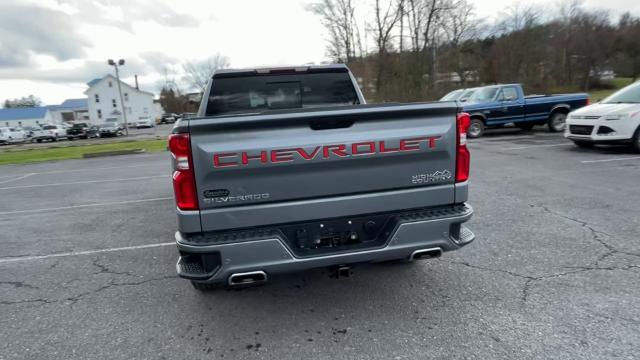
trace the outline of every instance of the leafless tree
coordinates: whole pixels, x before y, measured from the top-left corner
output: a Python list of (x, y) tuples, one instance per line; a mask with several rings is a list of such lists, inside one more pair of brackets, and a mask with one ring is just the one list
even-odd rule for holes
[(375, 0), (374, 5), (374, 21), (367, 24), (367, 31), (371, 34), (376, 45), (377, 53), (376, 88), (376, 92), (380, 93), (387, 65), (387, 55), (391, 47), (392, 34), (397, 24), (400, 20), (402, 16), (401, 6), (401, 2), (396, 3), (395, 0), (385, 0), (383, 5), (380, 0)]
[(504, 33), (518, 31), (531, 28), (540, 23), (542, 16), (542, 12), (540, 8), (530, 4), (516, 2), (515, 4), (508, 7), (505, 11), (500, 14), (502, 19), (498, 24), (498, 31)]
[(404, 20), (406, 16), (405, 5), (406, 0), (400, 0), (398, 1), (399, 23), (400, 28), (399, 33), (399, 41), (398, 39), (399, 47), (399, 51), (401, 54), (404, 50), (404, 29), (405, 27)]
[(229, 66), (229, 60), (226, 56), (216, 53), (216, 54), (202, 61), (192, 61), (186, 62), (183, 66), (184, 75), (183, 80), (190, 86), (201, 92), (204, 91), (208, 82), (215, 70), (225, 68)]
[(474, 8), (467, 0), (458, 0), (447, 9), (444, 21), (444, 32), (446, 37), (448, 48), (448, 55), (446, 59), (450, 68), (457, 73), (460, 79), (460, 84), (464, 87), (471, 66), (468, 55), (469, 51), (465, 43), (468, 40), (474, 39), (478, 36), (479, 20), (475, 17)]
[(393, 0), (389, 0), (384, 4), (381, 5), (380, 0), (375, 0), (374, 12), (375, 18), (373, 23), (368, 24), (368, 30), (372, 35), (377, 47), (377, 51), (379, 55), (385, 54), (389, 51), (391, 36), (394, 29), (401, 17), (402, 13), (400, 10), (400, 3), (396, 4)]
[(447, 41), (454, 46), (458, 46), (463, 41), (476, 37), (477, 35), (479, 20), (475, 17), (474, 8), (467, 0), (458, 0), (448, 9), (446, 18), (444, 22), (444, 27)]
[(351, 0), (323, 0), (320, 2), (311, 4), (309, 8), (312, 12), (320, 16), (323, 24), (329, 33), (328, 46), (328, 53), (335, 61), (348, 63), (362, 53), (362, 44), (360, 40), (360, 34), (355, 15), (355, 7)]

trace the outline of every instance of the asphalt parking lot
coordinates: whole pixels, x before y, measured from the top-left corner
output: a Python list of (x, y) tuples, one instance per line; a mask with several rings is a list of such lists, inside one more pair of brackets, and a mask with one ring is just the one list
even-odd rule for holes
[(476, 241), (458, 252), (445, 253), (440, 259), (399, 265), (373, 265), (356, 269), (353, 278), (333, 280), (324, 269), (278, 277), (264, 287), (201, 294), (175, 275), (176, 250), (172, 243), (176, 225), (167, 153), (148, 154), (0, 167), (0, 359), (102, 359), (107, 358), (192, 359), (235, 358), (258, 359), (549, 359), (640, 359), (640, 211), (640, 156), (619, 148), (578, 149), (558, 135), (541, 130), (527, 133), (506, 129), (472, 141), (472, 181), (469, 201), (476, 213), (469, 226), (477, 235)]

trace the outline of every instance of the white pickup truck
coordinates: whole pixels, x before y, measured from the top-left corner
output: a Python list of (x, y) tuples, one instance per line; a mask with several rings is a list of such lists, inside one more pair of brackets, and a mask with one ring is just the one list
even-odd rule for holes
[(26, 135), (24, 131), (18, 128), (8, 127), (0, 127), (0, 144), (6, 144), (20, 142), (24, 141), (26, 139)]

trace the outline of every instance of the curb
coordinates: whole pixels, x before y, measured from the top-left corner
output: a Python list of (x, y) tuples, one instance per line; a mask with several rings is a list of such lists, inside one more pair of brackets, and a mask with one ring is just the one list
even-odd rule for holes
[(135, 154), (144, 153), (146, 149), (130, 149), (128, 150), (123, 150), (109, 151), (103, 152), (89, 153), (85, 153), (81, 156), (84, 158), (91, 158), (104, 157), (113, 156), (124, 155)]

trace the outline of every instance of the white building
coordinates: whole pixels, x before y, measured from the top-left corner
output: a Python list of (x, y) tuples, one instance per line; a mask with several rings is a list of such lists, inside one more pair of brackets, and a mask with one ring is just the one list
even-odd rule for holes
[[(116, 120), (120, 123), (124, 123), (123, 109), (118, 90), (117, 79), (111, 75), (107, 75), (103, 77), (95, 79), (86, 84), (90, 87), (85, 92), (88, 98), (88, 108), (90, 123), (97, 124), (103, 123), (108, 120)], [(137, 89), (121, 81), (122, 93), (124, 104), (124, 110), (127, 122), (133, 125), (139, 118), (155, 118), (152, 93)]]
[(155, 120), (159, 120), (165, 112), (165, 111), (161, 104), (159, 100), (155, 100), (153, 101), (154, 113), (154, 118)]
[(68, 99), (59, 105), (48, 106), (51, 113), (52, 118), (55, 123), (70, 122), (85, 122), (89, 121), (88, 103), (87, 98), (83, 98), (79, 99)]
[(29, 126), (36, 127), (39, 125), (54, 123), (51, 113), (48, 107), (31, 107), (27, 108), (0, 108), (0, 127), (20, 127)]

